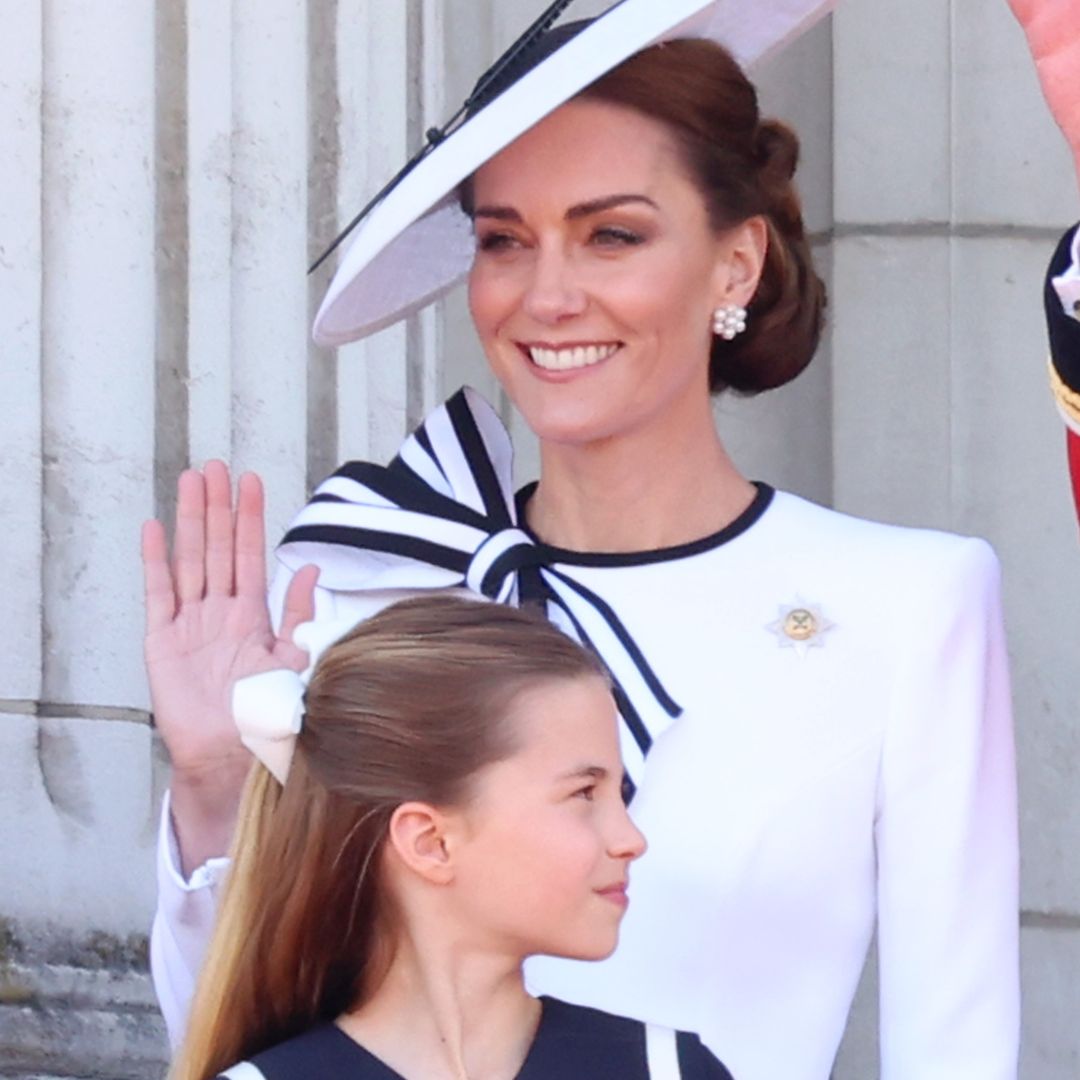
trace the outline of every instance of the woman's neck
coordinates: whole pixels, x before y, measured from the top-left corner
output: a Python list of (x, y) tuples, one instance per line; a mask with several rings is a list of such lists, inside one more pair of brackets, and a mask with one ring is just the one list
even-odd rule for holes
[(525, 992), (520, 962), (425, 940), (422, 948), (407, 934), (396, 950), (392, 965), (370, 999), (337, 1020), (341, 1029), (407, 1080), (510, 1080), (518, 1074), (534, 1038), (540, 1017), (541, 1004)]
[(526, 510), (531, 529), (549, 544), (578, 551), (627, 552), (654, 550), (686, 543), (717, 532), (741, 515), (754, 499), (755, 489), (736, 469), (717, 435), (710, 408), (686, 422), (650, 427), (584, 445), (541, 443), (541, 480)]

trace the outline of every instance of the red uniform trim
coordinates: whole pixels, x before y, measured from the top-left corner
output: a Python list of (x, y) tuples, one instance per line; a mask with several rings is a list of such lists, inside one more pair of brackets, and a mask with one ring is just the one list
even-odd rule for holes
[(1080, 436), (1070, 429), (1067, 432), (1067, 449), (1074, 503), (1080, 521)]

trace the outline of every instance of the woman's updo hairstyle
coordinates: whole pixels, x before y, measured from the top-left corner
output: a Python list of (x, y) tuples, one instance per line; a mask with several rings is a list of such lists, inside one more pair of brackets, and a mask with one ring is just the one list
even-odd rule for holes
[(768, 248), (759, 286), (748, 308), (747, 330), (730, 341), (714, 336), (709, 371), (710, 391), (730, 389), (749, 395), (785, 384), (802, 372), (814, 354), (824, 326), (825, 286), (814, 270), (793, 178), (798, 159), (798, 140), (790, 128), (775, 120), (761, 120), (755, 89), (727, 50), (709, 40), (683, 39), (656, 45), (636, 54), (583, 91), (580, 98), (631, 108), (663, 124), (673, 135), (691, 175), (704, 196), (713, 227), (719, 232), (761, 214), (768, 225)]

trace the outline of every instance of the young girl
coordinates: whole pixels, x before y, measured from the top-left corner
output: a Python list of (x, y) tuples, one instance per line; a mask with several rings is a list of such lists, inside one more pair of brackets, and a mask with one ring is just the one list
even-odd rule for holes
[(613, 951), (627, 899), (628, 867), (646, 847), (623, 807), (615, 705), (600, 664), (557, 629), (529, 612), (445, 596), (398, 603), (357, 627), (322, 656), (305, 691), (300, 676), (284, 670), (254, 676), (238, 684), (235, 712), (245, 740), (260, 758), (246, 789), (231, 876), (194, 1005), (187, 1039), (172, 1073), (174, 1080), (200, 1080), (217, 1075), (244, 1080), (323, 1076), (378, 1080), (539, 1080), (543, 1078), (722, 1078), (730, 1075), (696, 1038), (526, 993), (521, 973), (524, 957), (540, 952), (597, 960)]

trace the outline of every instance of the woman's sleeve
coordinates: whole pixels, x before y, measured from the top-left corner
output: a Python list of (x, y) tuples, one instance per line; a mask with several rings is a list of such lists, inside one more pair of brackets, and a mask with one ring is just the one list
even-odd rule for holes
[(169, 809), (169, 797), (167, 792), (162, 807), (157, 850), (157, 906), (150, 935), (150, 961), (152, 980), (171, 1044), (175, 1049), (182, 1039), (199, 969), (214, 925), (219, 889), (230, 862), (226, 857), (211, 859), (195, 869), (188, 880), (183, 877)]
[(1015, 767), (1007, 661), (1001, 615), (999, 567), (991, 548), (979, 539), (949, 542), (939, 559), (925, 558), (904, 593), (923, 598), (910, 606), (883, 747), (876, 824), (882, 1080), (1015, 1080), (1019, 1040), (1018, 867)]

